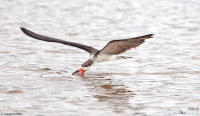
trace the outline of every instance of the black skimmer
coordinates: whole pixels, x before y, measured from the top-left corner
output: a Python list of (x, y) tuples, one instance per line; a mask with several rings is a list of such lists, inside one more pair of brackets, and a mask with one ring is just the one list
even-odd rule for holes
[(90, 46), (85, 45), (73, 42), (66, 41), (59, 39), (46, 36), (38, 34), (29, 30), (25, 28), (21, 27), (22, 32), (31, 37), (40, 40), (50, 42), (54, 42), (63, 44), (79, 48), (88, 52), (89, 52), (90, 56), (90, 58), (85, 62), (81, 65), (81, 68), (73, 73), (72, 74), (72, 75), (79, 74), (80, 76), (84, 76), (84, 74), (92, 64), (99, 62), (107, 61), (112, 60), (123, 58), (125, 58), (121, 56), (117, 56), (117, 55), (126, 51), (132, 48), (135, 48), (142, 44), (144, 41), (145, 43), (145, 39), (152, 38), (154, 34), (150, 34), (142, 36), (127, 39), (117, 40), (113, 40), (109, 42), (108, 43), (103, 49), (99, 50)]

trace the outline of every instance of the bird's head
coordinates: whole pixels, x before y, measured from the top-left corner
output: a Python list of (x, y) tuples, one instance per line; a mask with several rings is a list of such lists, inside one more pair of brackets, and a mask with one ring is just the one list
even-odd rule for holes
[(81, 65), (81, 68), (73, 73), (71, 74), (73, 75), (80, 74), (78, 75), (83, 77), (86, 71), (88, 71), (93, 62), (90, 58), (89, 60), (88, 60)]

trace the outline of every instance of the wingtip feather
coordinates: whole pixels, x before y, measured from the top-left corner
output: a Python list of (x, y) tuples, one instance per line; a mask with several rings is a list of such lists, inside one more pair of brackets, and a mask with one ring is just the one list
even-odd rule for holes
[(146, 35), (142, 36), (145, 38), (153, 38), (154, 34), (148, 34)]
[(22, 31), (26, 29), (24, 27), (20, 27), (20, 28)]
[(21, 31), (26, 34), (27, 30), (26, 28), (22, 27), (20, 27)]

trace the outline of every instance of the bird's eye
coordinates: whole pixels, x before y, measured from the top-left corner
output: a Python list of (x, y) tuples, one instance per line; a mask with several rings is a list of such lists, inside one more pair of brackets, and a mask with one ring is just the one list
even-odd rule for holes
[(85, 67), (88, 67), (88, 65), (85, 65)]

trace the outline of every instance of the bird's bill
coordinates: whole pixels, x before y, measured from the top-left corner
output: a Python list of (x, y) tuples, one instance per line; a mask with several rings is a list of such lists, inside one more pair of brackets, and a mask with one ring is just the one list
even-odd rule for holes
[(78, 74), (80, 76), (84, 76), (84, 73), (87, 71), (82, 68), (72, 73), (72, 75), (77, 75)]
[(73, 75), (77, 75), (79, 72), (79, 70), (76, 70), (76, 71), (71, 74)]
[(86, 70), (85, 70), (82, 68), (77, 71), (81, 72), (80, 76), (84, 76), (84, 74)]

